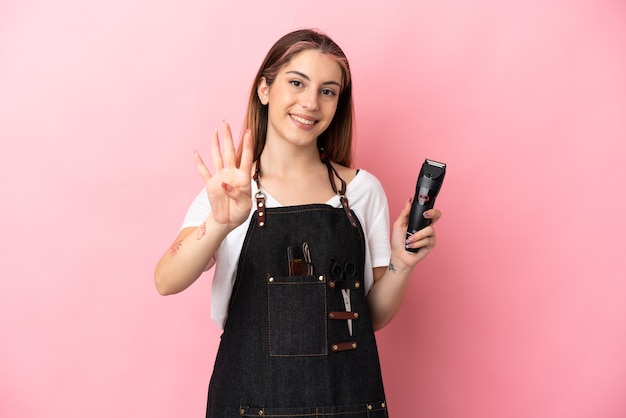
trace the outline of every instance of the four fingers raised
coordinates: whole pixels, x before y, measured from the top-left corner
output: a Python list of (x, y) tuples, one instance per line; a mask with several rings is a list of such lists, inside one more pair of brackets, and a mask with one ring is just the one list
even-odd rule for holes
[[(243, 137), (243, 143), (241, 161), (238, 167), (237, 166), (237, 157), (231, 130), (229, 123), (224, 121), (222, 127), (222, 140), (220, 140), (220, 136), (217, 129), (213, 130), (211, 134), (211, 154), (214, 168), (217, 172), (227, 168), (239, 168), (246, 173), (251, 171), (253, 160), (253, 146), (250, 128), (246, 130)], [(194, 161), (198, 171), (205, 181), (209, 180), (212, 176), (199, 154), (194, 151)]]

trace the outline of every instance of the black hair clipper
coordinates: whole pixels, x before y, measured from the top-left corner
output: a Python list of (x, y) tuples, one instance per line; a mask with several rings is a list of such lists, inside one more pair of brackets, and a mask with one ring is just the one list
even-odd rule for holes
[[(415, 196), (412, 204), (406, 236), (407, 239), (416, 232), (422, 229), (430, 224), (432, 220), (424, 218), (423, 213), (433, 208), (435, 201), (444, 179), (446, 168), (446, 164), (426, 159), (421, 168), (416, 186)], [(415, 253), (419, 250), (405, 247), (406, 251)]]

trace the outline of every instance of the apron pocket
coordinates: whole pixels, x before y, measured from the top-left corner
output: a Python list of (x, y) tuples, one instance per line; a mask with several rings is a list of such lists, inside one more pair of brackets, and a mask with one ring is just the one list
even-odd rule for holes
[(326, 280), (325, 276), (267, 276), (269, 352), (271, 356), (323, 356), (328, 354), (327, 331), (327, 319)]
[(240, 417), (273, 417), (306, 418), (318, 417), (347, 418), (388, 418), (386, 403), (383, 401), (355, 405), (324, 407), (279, 408), (268, 408), (252, 406), (240, 406)]

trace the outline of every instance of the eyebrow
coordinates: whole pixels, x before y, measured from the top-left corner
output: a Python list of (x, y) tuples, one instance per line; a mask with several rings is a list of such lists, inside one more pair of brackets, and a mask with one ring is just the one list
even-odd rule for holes
[[(305, 74), (301, 72), (295, 70), (291, 70), (286, 72), (288, 74), (295, 74), (309, 81), (310, 81), (310, 78)], [(335, 85), (341, 88), (341, 83), (334, 81), (328, 81), (321, 84), (326, 85)]]

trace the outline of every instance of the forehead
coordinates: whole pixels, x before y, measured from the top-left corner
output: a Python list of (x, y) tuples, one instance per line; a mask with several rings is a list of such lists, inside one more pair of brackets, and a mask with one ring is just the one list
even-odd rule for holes
[(290, 61), (285, 64), (278, 73), (286, 73), (290, 71), (296, 71), (304, 74), (312, 80), (317, 80), (321, 82), (328, 82), (333, 81), (341, 84), (343, 76), (342, 68), (332, 55), (322, 53), (321, 51), (312, 49), (303, 51), (293, 56)]

